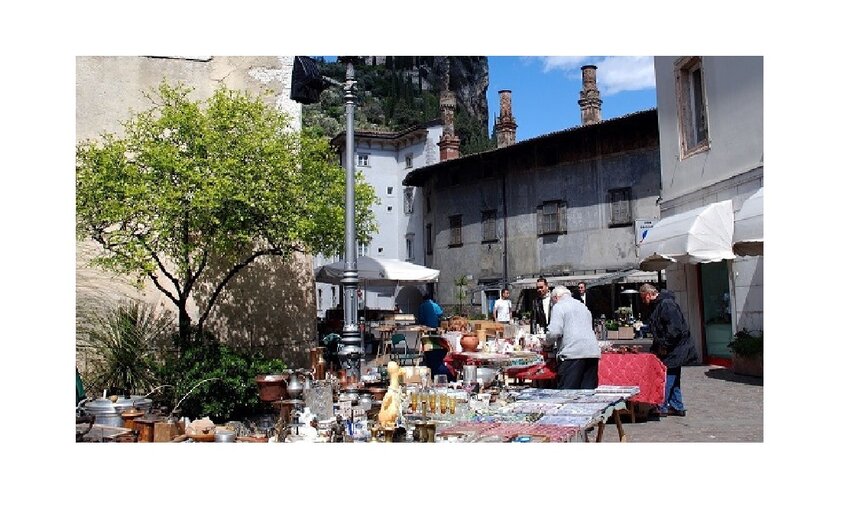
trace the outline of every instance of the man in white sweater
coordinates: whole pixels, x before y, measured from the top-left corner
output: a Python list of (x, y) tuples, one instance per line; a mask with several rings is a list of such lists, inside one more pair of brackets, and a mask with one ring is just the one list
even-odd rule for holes
[(557, 377), (557, 389), (595, 389), (598, 384), (598, 366), (600, 358), (600, 348), (592, 328), (592, 315), (583, 303), (573, 298), (566, 286), (556, 286), (551, 293), (551, 302), (554, 303), (548, 326), (548, 344), (556, 345), (558, 366)]

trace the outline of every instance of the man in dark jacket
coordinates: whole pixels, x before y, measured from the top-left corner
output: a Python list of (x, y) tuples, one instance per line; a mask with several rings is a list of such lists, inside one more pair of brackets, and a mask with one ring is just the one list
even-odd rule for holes
[(680, 386), (681, 376), (681, 366), (698, 361), (698, 355), (692, 343), (687, 322), (673, 295), (667, 291), (658, 292), (654, 285), (644, 284), (639, 289), (640, 297), (643, 303), (650, 305), (651, 310), (648, 323), (649, 329), (653, 335), (653, 342), (650, 350), (663, 362), (667, 369), (665, 397), (664, 403), (659, 408), (659, 416), (663, 417), (668, 415), (685, 416), (686, 411)]
[(552, 307), (550, 296), (550, 292), (547, 280), (543, 277), (539, 277), (536, 282), (536, 296), (533, 302), (533, 307), (530, 333), (538, 333), (539, 331), (546, 332), (550, 318)]

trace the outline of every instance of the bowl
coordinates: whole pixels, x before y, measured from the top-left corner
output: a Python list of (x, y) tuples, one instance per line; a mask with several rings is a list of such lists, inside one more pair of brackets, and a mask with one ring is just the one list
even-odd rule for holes
[(489, 387), (493, 383), (496, 378), (497, 374), (497, 370), (492, 368), (478, 367), (476, 373), (477, 381), (482, 381), (484, 387)]

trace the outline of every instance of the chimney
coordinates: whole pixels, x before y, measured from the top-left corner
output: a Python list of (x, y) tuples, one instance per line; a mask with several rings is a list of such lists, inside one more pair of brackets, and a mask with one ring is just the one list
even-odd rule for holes
[(583, 89), (580, 93), (580, 99), (578, 103), (581, 109), (581, 116), (582, 126), (599, 123), (601, 120), (601, 111), (600, 107), (602, 103), (600, 97), (600, 93), (596, 85), (596, 73), (597, 67), (593, 65), (586, 65), (581, 67), (582, 73), (582, 83)]
[(495, 121), (494, 130), (496, 134), (497, 142), (497, 148), (502, 148), (514, 144), (516, 140), (516, 133), (517, 125), (515, 119), (512, 114), (511, 99), (511, 90), (499, 90), (500, 102), (500, 113)]
[(449, 90), (449, 71), (447, 67), (444, 77), (444, 86), (440, 98), (440, 108), (442, 117), (443, 129), (443, 133), (439, 140), (438, 144), (440, 151), (440, 161), (444, 161), (457, 158), (461, 155), (459, 152), (460, 142), (459, 138), (455, 136), (453, 119), (456, 105), (456, 98), (454, 93)]

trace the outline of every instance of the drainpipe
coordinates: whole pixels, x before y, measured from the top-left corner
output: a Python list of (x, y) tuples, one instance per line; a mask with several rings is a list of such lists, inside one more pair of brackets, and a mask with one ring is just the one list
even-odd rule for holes
[(507, 183), (506, 179), (507, 171), (504, 169), (502, 176), (502, 195), (503, 217), (503, 247), (502, 245), (503, 271), (502, 277), (503, 283), (503, 288), (508, 288), (508, 236), (507, 221), (508, 217), (507, 208), (507, 202), (506, 187)]

